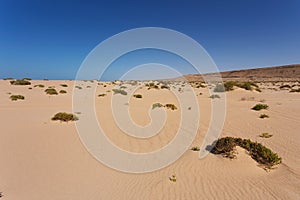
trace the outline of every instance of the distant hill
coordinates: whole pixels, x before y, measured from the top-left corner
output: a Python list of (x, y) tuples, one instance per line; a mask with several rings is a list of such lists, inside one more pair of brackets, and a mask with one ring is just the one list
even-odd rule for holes
[[(239, 70), (220, 72), (221, 75), (223, 79), (223, 81), (257, 81), (261, 82), (268, 81), (300, 81), (300, 64), (294, 64), (292, 65), (278, 66), (262, 68), (251, 69)], [(172, 80), (182, 80), (184, 76), (184, 78), (190, 81), (203, 81), (202, 75), (200, 74), (192, 74), (188, 75), (184, 75), (183, 77), (179, 77)], [(205, 74), (208, 75), (213, 76), (216, 74)]]

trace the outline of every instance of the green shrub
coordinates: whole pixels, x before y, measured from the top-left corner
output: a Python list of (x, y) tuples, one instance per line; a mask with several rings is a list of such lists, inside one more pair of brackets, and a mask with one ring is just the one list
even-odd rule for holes
[(99, 94), (98, 97), (102, 97), (106, 96), (106, 94)]
[(134, 94), (133, 97), (138, 98), (142, 98), (142, 95), (140, 94)]
[(268, 118), (270, 117), (266, 114), (262, 114), (258, 117), (260, 118), (264, 119), (262, 118)]
[(268, 109), (268, 105), (266, 104), (256, 104), (253, 108), (252, 106), (252, 110), (254, 110), (258, 111), (264, 109)]
[(217, 84), (215, 88), (214, 87), (214, 92), (225, 92), (225, 88), (223, 84)]
[(220, 96), (216, 94), (214, 94), (209, 97), (210, 98), (215, 99), (216, 98), (220, 98)]
[(252, 86), (251, 88), (252, 83), (248, 82), (245, 82), (237, 84), (237, 86), (246, 90), (252, 90)]
[(152, 109), (163, 107), (164, 106), (160, 103), (155, 103), (152, 105)]
[(272, 135), (268, 133), (262, 133), (258, 136), (264, 138), (269, 138), (273, 136), (274, 135)]
[(10, 98), (12, 101), (23, 100), (25, 99), (25, 97), (21, 95), (11, 95)]
[(36, 84), (38, 85), (34, 85), (34, 87), (38, 87), (42, 88), (46, 87), (42, 84)]
[(239, 146), (243, 148), (248, 151), (249, 155), (260, 164), (264, 166), (266, 168), (270, 168), (275, 165), (279, 164), (282, 160), (278, 155), (268, 148), (261, 144), (256, 142), (252, 142), (251, 140), (247, 139), (236, 138), (230, 137), (224, 137), (226, 138), (221, 138), (216, 141), (214, 146), (211, 152), (215, 154), (223, 154), (227, 157), (234, 157), (233, 153), (236, 146)]
[(115, 94), (127, 95), (127, 92), (125, 90), (119, 89), (112, 89), (112, 90), (114, 93)]
[(49, 88), (45, 90), (46, 94), (51, 95), (58, 95), (57, 91), (53, 88)]
[(60, 84), (61, 87), (68, 87), (68, 85), (66, 84)]
[(10, 81), (11, 85), (32, 85), (30, 84), (32, 83), (27, 80), (22, 79), (20, 80), (14, 80)]
[(291, 89), (290, 91), (291, 93), (296, 92), (300, 92), (300, 88), (296, 89)]
[(195, 146), (190, 149), (193, 151), (200, 151), (200, 148), (196, 146)]
[(178, 108), (173, 104), (166, 104), (165, 106), (167, 109), (176, 110)]
[(59, 93), (62, 94), (66, 94), (68, 92), (65, 90), (60, 90)]
[(237, 85), (237, 82), (233, 81), (228, 81), (224, 83), (225, 92), (226, 91), (231, 91), (235, 88), (232, 88)]
[(76, 115), (67, 113), (65, 112), (60, 112), (56, 114), (55, 115), (55, 116), (51, 118), (54, 121), (61, 121), (63, 122), (74, 121), (78, 120), (78, 117)]

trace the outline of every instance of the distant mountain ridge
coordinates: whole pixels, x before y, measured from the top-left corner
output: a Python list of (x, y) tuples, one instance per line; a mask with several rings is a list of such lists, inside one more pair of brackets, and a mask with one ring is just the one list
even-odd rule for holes
[[(275, 81), (300, 81), (300, 64), (292, 64), (290, 65), (278, 66), (259, 68), (251, 69), (237, 70), (221, 72), (220, 73), (222, 77), (223, 81), (256, 81), (260, 82)], [(185, 79), (189, 81), (203, 81), (203, 78), (201, 74), (191, 74), (187, 75), (182, 76), (184, 77), (179, 77), (172, 80), (181, 80)], [(208, 76), (215, 76), (215, 72), (210, 74), (205, 74)]]

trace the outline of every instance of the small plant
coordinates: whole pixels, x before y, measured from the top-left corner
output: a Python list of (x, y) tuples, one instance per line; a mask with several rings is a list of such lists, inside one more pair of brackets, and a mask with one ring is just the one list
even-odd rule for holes
[(10, 98), (12, 101), (23, 100), (25, 99), (25, 97), (21, 95), (11, 95)]
[(14, 78), (8, 77), (9, 78), (5, 78), (2, 80), (14, 80)]
[(172, 182), (176, 182), (177, 181), (176, 176), (174, 173), (170, 178), (169, 176), (169, 180)]
[(60, 112), (56, 114), (55, 115), (55, 116), (51, 118), (51, 120), (56, 121), (66, 122), (70, 121), (74, 121), (78, 120), (78, 117), (76, 115), (67, 113), (65, 112)]
[(215, 88), (214, 87), (214, 92), (225, 92), (225, 88), (223, 84), (217, 84)]
[(112, 90), (114, 93), (115, 94), (127, 95), (127, 92), (125, 90), (119, 89), (112, 89)]
[(161, 89), (170, 89), (170, 87), (166, 85), (161, 85)]
[(81, 89), (83, 88), (79, 86), (75, 86), (76, 89)]
[(264, 109), (268, 109), (268, 105), (266, 104), (256, 104), (253, 108), (252, 106), (252, 110), (258, 111)]
[(178, 108), (173, 104), (166, 104), (165, 106), (167, 109), (176, 110)]
[(282, 89), (286, 88), (290, 89), (292, 87), (290, 85), (284, 84), (286, 85), (282, 85), (278, 88)]
[(22, 79), (20, 80), (14, 80), (10, 81), (11, 85), (31, 85), (31, 82), (27, 81), (29, 80)]
[(68, 87), (68, 85), (66, 84), (60, 84), (61, 87)]
[(288, 92), (294, 93), (295, 92), (300, 92), (300, 88), (296, 89), (292, 89)]
[(59, 93), (62, 94), (66, 94), (68, 92), (65, 90), (60, 90)]
[(262, 114), (258, 117), (264, 119), (264, 118), (268, 118), (270, 117), (266, 114)]
[(42, 84), (38, 84), (36, 85), (33, 86), (35, 87), (43, 88), (46, 87)]
[(58, 95), (57, 91), (53, 88), (49, 88), (45, 90), (46, 94), (51, 95)]
[(200, 151), (200, 148), (196, 146), (195, 146), (190, 149), (193, 151)]
[(269, 138), (273, 136), (274, 135), (272, 135), (268, 133), (262, 133), (258, 136), (264, 138)]
[(102, 97), (106, 96), (106, 94), (99, 94), (98, 97)]
[(262, 92), (260, 88), (256, 88), (254, 89), (258, 92)]
[(163, 107), (164, 106), (160, 103), (155, 103), (152, 105), (152, 109)]
[(30, 90), (32, 90), (32, 87), (27, 88)]
[(140, 94), (134, 94), (133, 97), (138, 98), (142, 98), (142, 95)]
[(209, 97), (210, 98), (215, 99), (216, 98), (220, 98), (220, 96), (216, 94), (214, 94)]

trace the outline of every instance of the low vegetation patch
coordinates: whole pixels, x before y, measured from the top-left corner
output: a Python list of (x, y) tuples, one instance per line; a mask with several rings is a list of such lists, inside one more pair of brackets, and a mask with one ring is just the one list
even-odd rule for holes
[(216, 98), (220, 98), (220, 96), (216, 94), (214, 94), (209, 97), (210, 98), (215, 99)]
[(38, 84), (36, 85), (33, 86), (35, 87), (43, 88), (46, 87), (42, 84)]
[(290, 92), (292, 93), (296, 92), (300, 92), (300, 88), (296, 89), (291, 89)]
[(62, 94), (66, 94), (68, 92), (65, 90), (60, 90), (59, 93)]
[(57, 90), (53, 88), (49, 88), (45, 90), (46, 94), (51, 95), (58, 95), (57, 91), (55, 91)]
[(287, 88), (288, 89), (293, 88), (289, 85), (285, 84), (286, 85), (282, 85), (278, 88), (282, 89)]
[(133, 97), (138, 98), (142, 98), (142, 95), (140, 94), (134, 94)]
[(159, 103), (155, 103), (152, 105), (152, 109), (163, 107), (163, 104)]
[(61, 87), (68, 87), (68, 85), (66, 84), (60, 84)]
[(74, 121), (78, 120), (78, 117), (76, 115), (69, 113), (64, 112), (60, 112), (56, 114), (55, 115), (55, 116), (51, 118), (51, 120), (56, 121), (66, 122), (70, 121)]
[(81, 89), (83, 88), (79, 86), (75, 86), (76, 89)]
[(11, 85), (31, 85), (31, 82), (25, 79), (21, 79), (19, 80), (14, 80), (10, 81)]
[(10, 98), (12, 101), (23, 100), (25, 100), (25, 97), (21, 95), (11, 95)]
[(200, 148), (197, 146), (195, 146), (190, 149), (193, 151), (200, 151)]
[(266, 114), (262, 114), (258, 117), (264, 119), (264, 118), (268, 118), (270, 117)]
[(258, 136), (264, 138), (269, 138), (273, 136), (274, 135), (272, 135), (268, 133), (262, 133)]
[(173, 104), (166, 104), (165, 106), (167, 109), (176, 110), (178, 108)]
[(236, 157), (234, 153), (235, 153), (235, 147), (238, 146), (247, 150), (250, 156), (256, 161), (264, 167), (264, 168), (269, 169), (273, 166), (281, 163), (283, 161), (282, 160), (278, 155), (268, 148), (261, 144), (256, 142), (252, 142), (251, 140), (247, 139), (236, 138), (230, 137), (219, 138), (214, 144), (215, 144), (211, 152), (215, 154), (221, 154), (225, 156), (226, 157), (232, 158)]
[(254, 110), (258, 111), (264, 109), (268, 109), (268, 105), (266, 104), (256, 104), (253, 108), (252, 106), (252, 110)]
[(112, 90), (114, 93), (115, 94), (127, 95), (127, 92), (125, 90), (119, 89), (112, 89)]
[(169, 180), (172, 182), (176, 182), (177, 181), (176, 176), (174, 173), (170, 178), (169, 176)]
[(255, 90), (259, 92), (261, 92), (261, 91), (258, 86), (258, 85), (252, 82), (242, 82), (232, 81), (228, 81), (223, 84), (221, 83), (217, 84), (214, 90), (214, 92), (219, 92), (232, 91), (234, 88), (234, 86), (245, 89), (246, 90), (253, 90), (253, 87), (255, 87)]
[(99, 94), (98, 97), (103, 97), (107, 95), (103, 93), (104, 94)]

